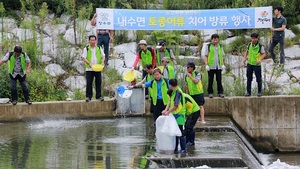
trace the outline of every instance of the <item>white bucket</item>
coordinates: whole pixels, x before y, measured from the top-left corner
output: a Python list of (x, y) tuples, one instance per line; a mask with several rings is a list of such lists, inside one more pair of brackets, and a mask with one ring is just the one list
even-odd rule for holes
[(156, 121), (156, 137), (157, 149), (161, 151), (174, 152), (176, 141), (176, 136), (169, 136), (168, 134), (160, 132), (165, 122), (166, 118), (166, 116), (159, 116)]
[(0, 104), (4, 104), (8, 103), (10, 99), (8, 98), (0, 98)]

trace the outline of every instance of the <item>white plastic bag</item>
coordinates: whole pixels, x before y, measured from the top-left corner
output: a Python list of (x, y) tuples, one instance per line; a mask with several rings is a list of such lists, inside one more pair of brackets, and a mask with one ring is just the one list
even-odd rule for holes
[(165, 116), (165, 120), (163, 125), (161, 129), (161, 132), (166, 134), (170, 136), (182, 136), (181, 130), (180, 129), (173, 114), (170, 113), (168, 116)]

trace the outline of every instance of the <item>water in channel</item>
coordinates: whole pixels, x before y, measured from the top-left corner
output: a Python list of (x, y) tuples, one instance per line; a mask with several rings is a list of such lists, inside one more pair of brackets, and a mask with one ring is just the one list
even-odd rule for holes
[[(35, 169), (76, 169), (129, 168), (149, 168), (168, 167), (170, 161), (165, 161), (160, 159), (194, 159), (193, 163), (197, 163), (197, 157), (205, 158), (209, 159), (213, 158), (224, 159), (231, 157), (237, 159), (242, 156), (242, 151), (239, 147), (240, 141), (234, 132), (196, 132), (196, 146), (188, 148), (188, 153), (184, 154), (161, 154), (155, 151), (155, 137), (152, 118), (140, 117), (129, 117), (127, 118), (104, 119), (98, 120), (83, 120), (47, 119), (31, 122), (0, 123), (0, 169), (22, 169), (26, 168)], [(266, 168), (283, 165), (294, 168), (300, 165), (300, 154), (275, 155), (270, 155), (260, 154)], [(207, 125), (214, 123), (222, 123), (222, 119), (207, 117)], [(235, 168), (242, 168), (237, 161)], [(176, 160), (172, 160), (173, 165), (177, 165)], [(276, 161), (278, 159), (282, 160), (280, 162)], [(181, 160), (179, 165), (183, 163)]]

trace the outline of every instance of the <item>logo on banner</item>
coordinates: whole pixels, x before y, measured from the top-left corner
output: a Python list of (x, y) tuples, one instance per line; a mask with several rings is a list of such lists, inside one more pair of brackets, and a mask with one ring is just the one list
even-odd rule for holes
[(101, 12), (100, 14), (100, 18), (99, 25), (111, 25), (111, 22), (109, 20), (109, 13), (105, 12)]
[(270, 22), (271, 20), (272, 19), (268, 18), (269, 13), (266, 11), (262, 11), (260, 12), (260, 16), (257, 21), (258, 22), (259, 22), (263, 24)]

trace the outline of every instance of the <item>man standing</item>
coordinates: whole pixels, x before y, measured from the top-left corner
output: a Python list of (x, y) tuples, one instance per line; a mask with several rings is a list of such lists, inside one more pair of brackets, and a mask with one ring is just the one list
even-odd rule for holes
[(224, 52), (223, 48), (219, 43), (219, 35), (215, 34), (214, 33), (211, 37), (211, 43), (207, 44), (207, 47), (204, 55), (205, 55), (204, 61), (206, 66), (206, 70), (208, 71), (208, 81), (209, 79), (208, 88), (209, 98), (213, 98), (213, 85), (214, 77), (216, 74), (217, 88), (219, 97), (224, 98), (222, 83), (222, 71), (225, 71), (226, 68), (224, 64)]
[(154, 122), (155, 122), (157, 118), (161, 115), (162, 115), (162, 111), (166, 109), (165, 108), (169, 100), (169, 98), (167, 94), (167, 92), (169, 88), (169, 84), (167, 80), (163, 78), (160, 70), (155, 68), (153, 73), (155, 79), (147, 82), (145, 84), (141, 84), (128, 87), (131, 88), (139, 88), (137, 87), (151, 88), (151, 97), (153, 106), (153, 110)]
[[(98, 39), (98, 43), (96, 43), (100, 46), (104, 45), (103, 46), (105, 55), (105, 65), (108, 65), (109, 55), (109, 44), (111, 40), (112, 42), (113, 38), (113, 30), (101, 29), (97, 29), (96, 34), (97, 32)], [(91, 24), (92, 26), (96, 26), (96, 22), (97, 14), (96, 12), (91, 20)]]
[(176, 67), (177, 63), (173, 52), (172, 49), (168, 48), (165, 47), (166, 41), (162, 40), (160, 40), (159, 42), (158, 40), (158, 45), (156, 47), (157, 50), (156, 51), (157, 65), (160, 66), (162, 65), (162, 59), (164, 58), (168, 58), (170, 62), (170, 65), (174, 67), (175, 65)]
[(256, 79), (258, 86), (258, 97), (261, 97), (262, 95), (262, 82), (261, 67), (261, 63), (265, 56), (266, 55), (265, 52), (264, 46), (259, 43), (258, 40), (258, 35), (257, 33), (253, 33), (249, 36), (251, 36), (251, 42), (248, 46), (248, 48), (246, 52), (245, 53), (243, 61), (245, 65), (247, 59), (248, 57), (247, 72), (247, 91), (245, 95), (246, 97), (251, 96), (251, 85), (253, 77), (253, 72), (255, 73)]
[[(12, 52), (7, 53), (1, 61), (0, 59), (0, 66), (4, 63), (8, 62), (10, 80), (11, 88), (12, 104), (16, 106), (18, 98), (17, 87), (17, 79), (21, 85), (23, 92), (24, 97), (27, 104), (30, 105), (32, 104), (29, 97), (30, 96), (28, 87), (28, 83), (26, 81), (26, 74), (30, 74), (31, 63), (29, 58), (25, 52), (22, 52), (22, 48), (19, 46), (15, 46), (14, 51)], [(27, 67), (26, 69), (26, 65), (27, 63)]]
[(279, 6), (280, 7), (276, 7), (274, 11), (275, 17), (273, 17), (273, 26), (275, 26), (269, 29), (271, 30), (273, 35), (271, 38), (272, 38), (270, 42), (269, 49), (269, 51), (273, 60), (275, 64), (279, 62), (278, 61), (274, 52), (275, 45), (276, 46), (279, 42), (280, 46), (280, 66), (282, 69), (285, 61), (284, 44), (285, 33), (284, 31), (286, 27), (287, 22), (286, 18), (282, 15), (283, 9), (283, 7)]
[(163, 58), (162, 58), (163, 74), (164, 78), (169, 79), (175, 78), (175, 72), (174, 68), (169, 62), (169, 58), (165, 57)]
[(195, 71), (195, 64), (191, 62), (187, 64), (187, 74), (185, 78), (186, 84), (186, 93), (190, 95), (196, 102), (200, 108), (201, 120), (202, 123), (205, 123), (204, 114), (205, 113), (204, 109), (204, 105), (205, 101), (203, 93), (204, 93), (203, 87), (201, 79), (201, 75), (199, 72)]
[(86, 102), (90, 102), (93, 95), (93, 91), (92, 87), (94, 78), (95, 78), (96, 94), (96, 99), (102, 101), (104, 100), (102, 96), (101, 95), (101, 72), (97, 72), (93, 71), (92, 66), (92, 65), (96, 64), (100, 64), (104, 65), (105, 59), (105, 55), (101, 47), (97, 45), (96, 46), (97, 37), (94, 35), (90, 35), (89, 38), (89, 45), (84, 48), (82, 58), (85, 63), (86, 71), (86, 78), (87, 82), (86, 87)]

